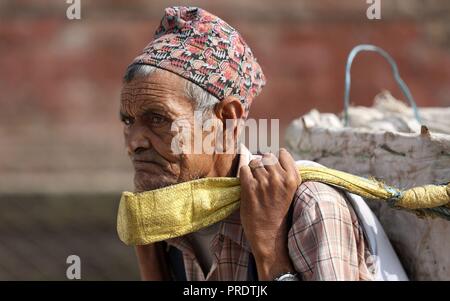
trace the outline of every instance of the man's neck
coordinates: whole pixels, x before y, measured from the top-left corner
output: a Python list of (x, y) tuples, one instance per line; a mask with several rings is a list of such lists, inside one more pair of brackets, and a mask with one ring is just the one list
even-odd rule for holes
[(237, 175), (240, 157), (239, 154), (218, 154), (217, 157), (213, 166), (210, 173), (208, 173), (207, 177), (234, 177)]

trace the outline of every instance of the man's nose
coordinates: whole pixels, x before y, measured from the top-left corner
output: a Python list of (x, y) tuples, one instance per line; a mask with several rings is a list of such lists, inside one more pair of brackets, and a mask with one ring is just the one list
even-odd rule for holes
[(136, 154), (151, 148), (151, 144), (150, 139), (147, 133), (146, 134), (146, 130), (139, 126), (135, 127), (137, 128), (131, 129), (129, 130), (127, 140), (127, 149), (129, 154)]

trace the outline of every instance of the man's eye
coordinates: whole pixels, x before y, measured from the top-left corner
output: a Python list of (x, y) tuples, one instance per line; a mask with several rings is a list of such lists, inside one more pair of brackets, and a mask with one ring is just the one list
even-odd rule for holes
[(132, 124), (133, 122), (132, 118), (128, 117), (123, 117), (122, 120), (123, 123), (128, 126)]
[(153, 115), (151, 116), (150, 117), (150, 121), (152, 124), (159, 125), (165, 122), (166, 120), (163, 116), (157, 115)]

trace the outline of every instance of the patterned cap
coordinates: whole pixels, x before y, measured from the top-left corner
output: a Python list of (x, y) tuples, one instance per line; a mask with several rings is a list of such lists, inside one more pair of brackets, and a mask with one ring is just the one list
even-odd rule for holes
[(173, 72), (193, 82), (221, 100), (230, 95), (238, 97), (248, 110), (253, 98), (258, 95), (265, 84), (265, 77), (251, 50), (239, 33), (232, 27), (220, 18), (200, 8), (194, 7), (170, 7), (165, 9), (165, 13), (152, 41), (144, 48), (143, 53), (134, 59), (133, 63), (150, 65)]

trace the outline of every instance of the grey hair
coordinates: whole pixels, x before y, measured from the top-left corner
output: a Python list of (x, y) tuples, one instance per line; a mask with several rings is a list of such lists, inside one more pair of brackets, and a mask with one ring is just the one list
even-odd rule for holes
[[(206, 91), (199, 86), (190, 81), (183, 78), (185, 82), (185, 88), (184, 88), (186, 96), (193, 101), (195, 105), (194, 108), (195, 110), (200, 111), (204, 113), (212, 113), (216, 104), (220, 102), (218, 98), (211, 94)], [(124, 82), (128, 83), (132, 81), (135, 77), (144, 77), (150, 75), (160, 69), (156, 67), (150, 65), (140, 64), (131, 64), (127, 69), (123, 78)]]

